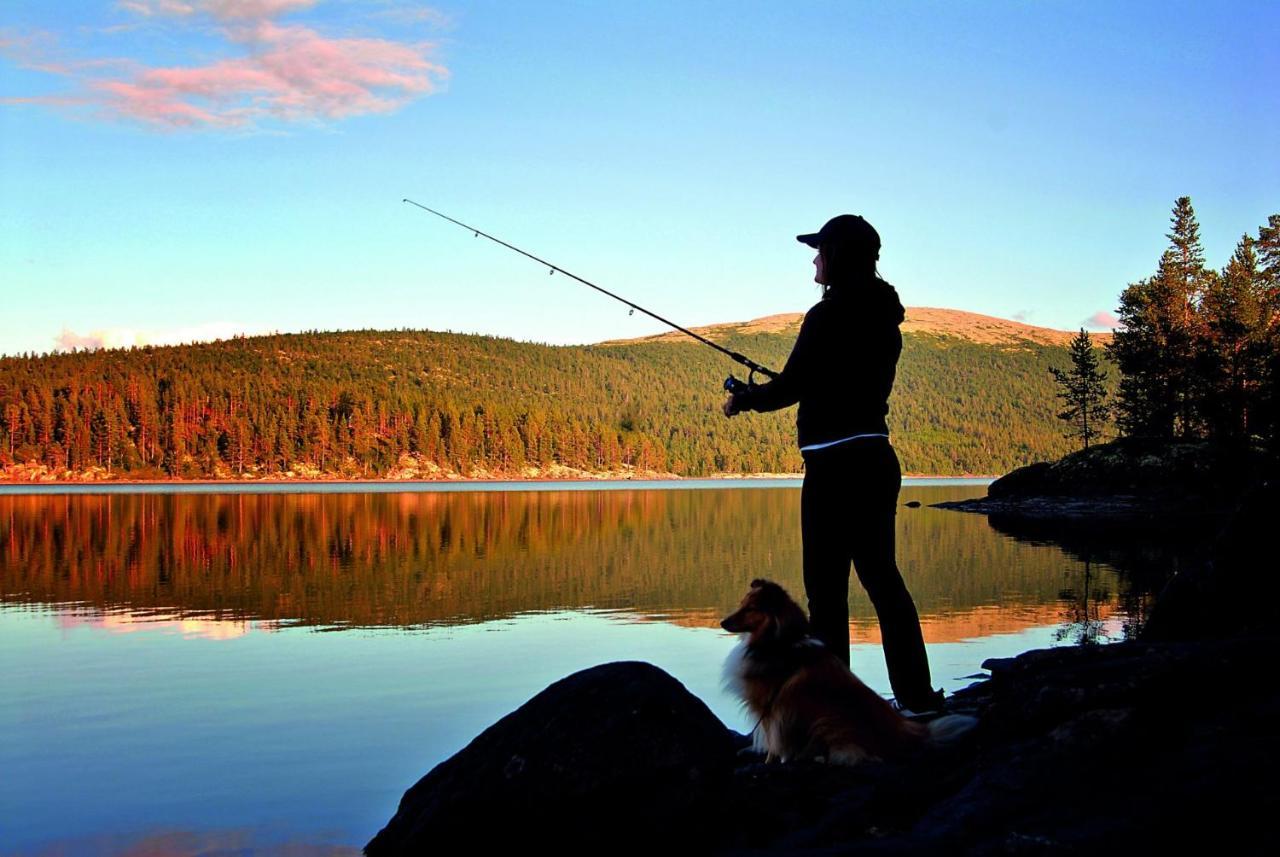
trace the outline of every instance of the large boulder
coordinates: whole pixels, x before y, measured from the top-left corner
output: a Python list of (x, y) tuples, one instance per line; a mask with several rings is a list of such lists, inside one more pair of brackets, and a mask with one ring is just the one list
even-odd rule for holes
[(725, 728), (706, 705), (666, 672), (642, 662), (616, 662), (581, 671), (555, 683), (480, 734), (467, 747), (432, 770), (406, 792), (394, 817), (364, 849), (369, 856), (457, 852), (538, 842), (582, 849), (597, 844), (604, 851), (619, 851), (618, 837), (647, 837), (659, 830), (703, 831), (708, 843), (717, 834), (706, 828), (707, 802), (722, 791), (716, 783), (729, 777), (743, 737)]

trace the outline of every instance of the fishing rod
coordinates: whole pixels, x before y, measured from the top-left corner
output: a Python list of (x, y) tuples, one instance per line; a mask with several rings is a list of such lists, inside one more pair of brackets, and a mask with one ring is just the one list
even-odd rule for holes
[(777, 374), (737, 352), (732, 351), (631, 301), (509, 243), (410, 199), (406, 197), (403, 201), (473, 232), (475, 237), (484, 237), (537, 262), (549, 268), (549, 275), (559, 272), (630, 307), (632, 314), (637, 310), (726, 355), (749, 369), (748, 381), (744, 382), (730, 374), (724, 383), (724, 389), (734, 393), (744, 391), (754, 385), (754, 376), (757, 372), (769, 378), (776, 378)]

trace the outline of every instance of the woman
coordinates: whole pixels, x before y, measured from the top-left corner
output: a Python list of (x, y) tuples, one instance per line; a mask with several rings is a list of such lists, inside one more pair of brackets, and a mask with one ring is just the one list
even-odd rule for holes
[(727, 417), (747, 410), (772, 411), (798, 403), (797, 428), (805, 469), (801, 503), (804, 579), (813, 633), (848, 665), (848, 587), (851, 560), (878, 613), (890, 681), (899, 707), (916, 713), (940, 708), (943, 693), (933, 691), (917, 610), (895, 563), (895, 519), (901, 479), (900, 463), (890, 442), (885, 418), (902, 343), (898, 327), (905, 315), (896, 290), (875, 271), (881, 244), (877, 231), (862, 217), (845, 214), (829, 220), (818, 233), (797, 236), (797, 240), (817, 249), (815, 281), (823, 286), (823, 299), (806, 314), (793, 350), (782, 372), (773, 381), (730, 396), (723, 406)]

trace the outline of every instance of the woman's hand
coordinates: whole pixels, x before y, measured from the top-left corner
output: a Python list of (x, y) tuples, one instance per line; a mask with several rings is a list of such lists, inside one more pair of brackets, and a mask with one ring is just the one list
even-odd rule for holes
[(735, 396), (731, 393), (726, 399), (722, 407), (723, 412), (726, 417), (731, 417), (741, 412), (735, 405)]

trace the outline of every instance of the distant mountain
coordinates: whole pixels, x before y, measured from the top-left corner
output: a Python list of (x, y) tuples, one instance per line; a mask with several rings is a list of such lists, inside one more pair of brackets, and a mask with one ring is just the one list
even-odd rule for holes
[[(793, 410), (725, 419), (719, 411), (724, 376), (739, 367), (678, 333), (588, 346), (550, 346), (483, 336), (402, 330), (292, 333), (179, 346), (0, 358), (0, 478), (403, 478), (623, 476), (799, 472)], [(909, 309), (889, 426), (906, 473), (942, 475), (999, 474), (1033, 461), (1059, 457), (1073, 447), (1062, 435), (1050, 366), (1067, 367), (1065, 343), (1071, 334), (953, 310)], [(801, 316), (794, 314), (703, 327), (705, 335), (768, 366), (782, 367), (793, 343)]]
[[(907, 307), (905, 320), (901, 327), (903, 333), (919, 333), (958, 337), (978, 344), (1011, 345), (1028, 342), (1065, 347), (1079, 331), (1063, 331), (961, 310), (926, 307)], [(803, 317), (803, 313), (782, 313), (758, 318), (750, 321), (723, 323), (690, 329), (711, 339), (732, 333), (743, 334), (770, 333), (795, 336)], [(665, 341), (684, 338), (679, 332), (671, 331), (639, 339), (615, 341), (610, 343), (634, 341)], [(1099, 346), (1111, 340), (1113, 334), (1109, 333), (1091, 333), (1091, 337)]]

